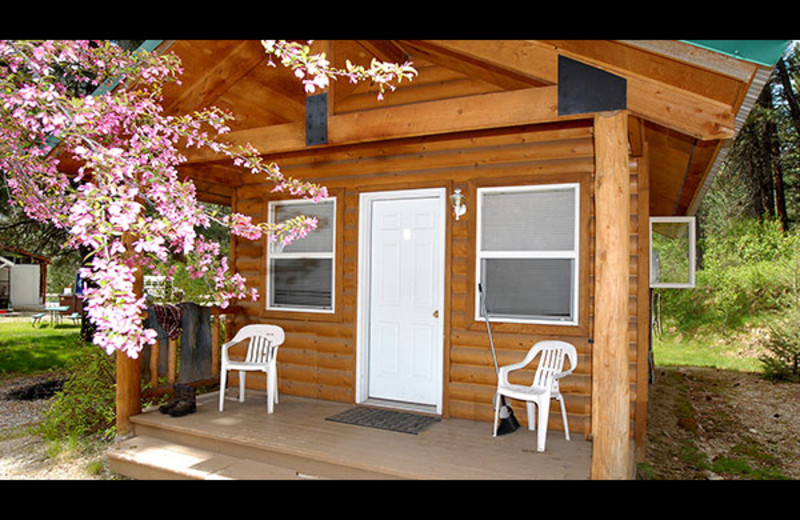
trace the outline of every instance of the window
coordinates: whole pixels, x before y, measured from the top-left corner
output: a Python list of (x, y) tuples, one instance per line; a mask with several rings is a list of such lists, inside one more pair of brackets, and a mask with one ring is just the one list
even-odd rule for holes
[[(579, 184), (481, 188), (477, 192), (477, 251), (476, 276), (484, 292), (486, 309), (493, 320), (526, 323), (577, 325), (578, 317), (579, 210)], [(476, 291), (476, 319), (485, 319), (480, 304), (480, 294)]]
[(693, 288), (695, 284), (695, 217), (650, 217), (650, 287), (671, 288)]
[(282, 201), (269, 203), (269, 221), (275, 223), (279, 223), (291, 218), (302, 215), (318, 218), (318, 227), (303, 239), (295, 241), (282, 248), (276, 243), (270, 244), (268, 256), (267, 279), (267, 309), (320, 312), (334, 312), (334, 279), (335, 223), (336, 205), (334, 197), (316, 203), (305, 201)]

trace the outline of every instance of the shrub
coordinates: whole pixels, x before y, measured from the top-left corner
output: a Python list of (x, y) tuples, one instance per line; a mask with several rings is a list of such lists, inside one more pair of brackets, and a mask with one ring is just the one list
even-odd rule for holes
[(114, 357), (110, 357), (100, 348), (91, 344), (80, 344), (81, 356), (71, 371), (71, 377), (65, 382), (62, 390), (57, 393), (50, 408), (46, 412), (38, 430), (42, 437), (51, 441), (65, 438), (78, 438), (99, 435), (105, 438), (111, 438), (115, 432), (115, 383), (116, 375)]
[(731, 222), (728, 229), (703, 240), (700, 245), (703, 252), (703, 266), (697, 273), (695, 289), (661, 290), (663, 313), (679, 331), (691, 330), (706, 326), (723, 330), (738, 327), (750, 316), (758, 312), (781, 310), (786, 306), (787, 298), (791, 298), (795, 283), (795, 261), (798, 235), (784, 233), (777, 221), (744, 218)]
[(759, 358), (764, 368), (765, 377), (777, 381), (798, 381), (800, 377), (800, 327), (800, 315), (795, 309), (782, 318), (776, 319), (770, 327), (770, 338), (766, 345), (766, 352)]

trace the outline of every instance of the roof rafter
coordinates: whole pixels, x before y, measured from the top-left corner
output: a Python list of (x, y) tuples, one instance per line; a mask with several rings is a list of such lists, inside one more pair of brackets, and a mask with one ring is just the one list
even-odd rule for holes
[(702, 140), (724, 139), (734, 137), (735, 106), (659, 81), (627, 71), (618, 66), (611, 66), (571, 51), (529, 40), (508, 40), (491, 46), (480, 40), (438, 40), (425, 42), (424, 46), (429, 53), (482, 63), (496, 71), (547, 84), (556, 84), (558, 80), (558, 58), (559, 54), (581, 61), (626, 78), (628, 85), (628, 108), (631, 113)]

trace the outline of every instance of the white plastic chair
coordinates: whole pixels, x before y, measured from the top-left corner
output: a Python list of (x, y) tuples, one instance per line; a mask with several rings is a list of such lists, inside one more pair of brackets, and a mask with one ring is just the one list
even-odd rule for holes
[[(573, 373), (577, 363), (577, 353), (574, 346), (562, 341), (546, 340), (535, 343), (521, 362), (499, 368), (497, 393), (495, 399), (494, 437), (497, 435), (498, 417), (501, 395), (509, 398), (526, 401), (529, 431), (535, 430), (538, 422), (537, 441), (537, 451), (541, 452), (545, 451), (545, 446), (550, 404), (551, 399), (556, 399), (560, 402), (566, 440), (570, 439), (564, 401), (559, 388), (559, 379)], [(510, 384), (509, 373), (524, 368), (530, 364), (537, 356), (541, 356), (531, 385)], [(564, 372), (563, 368), (565, 357), (569, 359), (570, 368)]]
[[(221, 361), (219, 411), (223, 411), (227, 377), (227, 371), (232, 370), (239, 370), (239, 401), (244, 403), (245, 395), (245, 377), (247, 371), (260, 371), (266, 373), (267, 401), (267, 413), (273, 413), (274, 405), (278, 400), (276, 359), (278, 348), (284, 341), (285, 335), (282, 328), (272, 325), (248, 325), (241, 328), (232, 340), (221, 346)], [(228, 354), (229, 348), (243, 341), (250, 339), (245, 359), (241, 361), (231, 360)]]

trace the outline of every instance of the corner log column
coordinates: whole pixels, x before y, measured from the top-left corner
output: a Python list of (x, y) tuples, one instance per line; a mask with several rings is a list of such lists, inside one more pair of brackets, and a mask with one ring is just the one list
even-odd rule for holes
[[(117, 351), (116, 356), (117, 367), (116, 402), (116, 436), (119, 440), (133, 435), (133, 426), (128, 418), (141, 412), (141, 358), (131, 358), (122, 351)], [(136, 298), (140, 298), (143, 294), (144, 285), (142, 268), (138, 267), (134, 273), (133, 291)], [(134, 238), (127, 234), (123, 238), (126, 248), (131, 249)]]
[(597, 113), (594, 120), (596, 164), (595, 181), (596, 248), (595, 255), (595, 318), (594, 322), (592, 424), (593, 442), (591, 479), (630, 479), (630, 411), (628, 374), (629, 284), (629, 241), (630, 197), (627, 138), (627, 111)]

